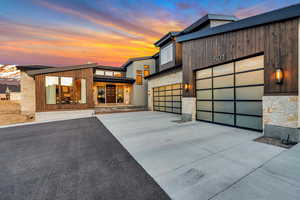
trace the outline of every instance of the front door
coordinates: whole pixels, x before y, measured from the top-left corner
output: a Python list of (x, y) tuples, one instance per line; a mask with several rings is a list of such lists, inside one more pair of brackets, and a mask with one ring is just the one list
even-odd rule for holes
[(116, 86), (114, 85), (106, 85), (106, 103), (116, 103)]

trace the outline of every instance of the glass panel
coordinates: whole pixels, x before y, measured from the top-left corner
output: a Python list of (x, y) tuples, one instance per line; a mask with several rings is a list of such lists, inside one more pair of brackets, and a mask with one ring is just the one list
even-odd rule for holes
[(166, 110), (166, 112), (172, 112), (173, 111), (172, 107), (170, 108), (167, 107)]
[(172, 90), (172, 86), (170, 85), (168, 86), (166, 86), (166, 90)]
[(173, 102), (173, 107), (181, 107), (181, 102)]
[(181, 96), (173, 96), (173, 101), (181, 101)]
[(102, 86), (98, 87), (98, 93), (97, 100), (98, 98), (98, 103), (105, 103), (105, 86)]
[(167, 45), (168, 46), (162, 48), (160, 52), (160, 61), (161, 65), (171, 62), (173, 59), (173, 44), (171, 44)]
[(96, 75), (100, 75), (104, 76), (105, 74), (106, 73), (102, 70), (96, 70)]
[(162, 86), (160, 88), (159, 86), (159, 91), (164, 91), (166, 89), (164, 88), (166, 87)]
[(160, 97), (160, 101), (165, 101), (166, 99), (166, 97), (164, 96), (162, 97)]
[(214, 89), (214, 99), (219, 100), (234, 100), (234, 89), (232, 88), (228, 88), (226, 89)]
[(196, 79), (207, 78), (212, 76), (212, 68), (208, 68), (208, 69), (201, 70), (196, 72)]
[(181, 95), (181, 90), (173, 90), (172, 93), (174, 95)]
[(61, 104), (68, 104), (75, 103), (73, 93), (73, 78), (71, 77), (62, 77), (60, 78), (61, 92)]
[(117, 86), (117, 103), (124, 103), (124, 87), (122, 86)]
[(46, 96), (46, 104), (58, 104), (59, 102), (59, 79), (58, 77), (50, 76), (46, 76), (45, 78)]
[(197, 91), (197, 99), (202, 100), (208, 100), (212, 99), (212, 90), (200, 90), (202, 91)]
[(154, 110), (157, 111), (159, 110), (159, 107), (154, 107)]
[(122, 77), (122, 76), (121, 72), (114, 72), (114, 76), (117, 77)]
[(164, 92), (159, 92), (159, 96), (165, 96), (165, 92), (163, 91)]
[(245, 116), (237, 115), (236, 118), (236, 123), (237, 123), (236, 125), (240, 127), (249, 128), (260, 130), (262, 130), (262, 118), (260, 117)]
[(160, 107), (161, 106), (165, 106), (165, 102), (159, 102)]
[(167, 101), (172, 101), (172, 96), (168, 96), (164, 99)]
[(212, 84), (214, 84), (214, 88), (227, 87), (233, 87), (234, 81), (234, 76), (232, 75), (228, 75), (230, 76), (218, 77), (213, 79), (214, 83)]
[(105, 71), (105, 75), (108, 76), (113, 76), (113, 72), (111, 71)]
[(262, 102), (236, 102), (236, 110), (237, 108), (236, 112), (241, 114), (256, 115), (262, 115)]
[(229, 63), (227, 64), (221, 65), (213, 68), (213, 76), (217, 76), (222, 75), (230, 74), (234, 73), (234, 63)]
[(212, 102), (210, 101), (198, 101), (197, 104), (197, 110), (201, 110), (212, 111)]
[(152, 90), (157, 91), (159, 90), (159, 88), (155, 88)]
[(159, 99), (159, 97), (154, 97), (154, 101), (158, 101)]
[(167, 96), (171, 96), (172, 95), (172, 91), (166, 91), (165, 95)]
[(248, 72), (246, 73), (236, 74), (236, 86), (249, 85), (259, 84), (263, 84), (264, 82), (264, 72), (263, 70), (259, 70), (259, 71)]
[(172, 102), (166, 102), (166, 106), (168, 107), (172, 107)]
[(176, 113), (181, 113), (181, 108), (173, 108), (173, 112)]
[(214, 122), (225, 124), (230, 125), (234, 125), (234, 115), (230, 114), (226, 114), (214, 113)]
[(219, 112), (234, 113), (234, 101), (230, 102), (232, 101), (214, 101), (214, 111)]
[(200, 80), (196, 81), (197, 90), (198, 89), (208, 89), (212, 87), (212, 80), (210, 79), (206, 79), (204, 80)]
[(264, 87), (262, 86), (257, 86), (255, 87), (246, 87), (236, 88), (236, 99), (239, 100), (262, 100), (263, 92)]
[(75, 95), (76, 103), (85, 104), (86, 102), (86, 80), (84, 79), (79, 79), (75, 80)]
[(240, 72), (250, 70), (261, 68), (264, 68), (264, 57), (263, 55), (261, 56), (254, 57), (252, 58), (246, 59), (236, 62), (236, 72)]
[(199, 120), (212, 121), (212, 113), (210, 112), (204, 112), (198, 111), (197, 114), (197, 119)]

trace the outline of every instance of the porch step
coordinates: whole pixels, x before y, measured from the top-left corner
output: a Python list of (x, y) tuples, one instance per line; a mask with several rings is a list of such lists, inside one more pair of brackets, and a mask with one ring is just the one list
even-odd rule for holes
[(139, 106), (129, 105), (125, 105), (123, 106), (105, 106), (95, 107), (95, 113), (98, 114), (105, 113), (109, 113), (126, 112), (130, 112), (141, 111), (145, 111), (147, 109), (146, 106)]

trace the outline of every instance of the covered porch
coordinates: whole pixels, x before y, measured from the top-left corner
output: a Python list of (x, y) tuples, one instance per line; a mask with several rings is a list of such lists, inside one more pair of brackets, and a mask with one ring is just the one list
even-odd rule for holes
[(135, 80), (134, 79), (119, 77), (112, 77), (94, 76), (93, 91), (93, 98), (95, 107), (102, 107), (106, 108), (115, 107), (125, 107), (130, 105), (131, 104), (132, 94), (132, 84), (133, 84)]

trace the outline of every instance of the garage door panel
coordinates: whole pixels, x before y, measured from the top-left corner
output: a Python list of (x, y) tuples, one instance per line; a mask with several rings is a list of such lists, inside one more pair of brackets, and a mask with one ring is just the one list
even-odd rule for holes
[(234, 100), (234, 88), (229, 88), (225, 89), (214, 89), (213, 94), (214, 92), (214, 99), (217, 100)]
[(233, 127), (234, 123), (234, 115), (232, 114), (215, 113), (214, 113), (213, 120), (214, 118), (214, 122), (228, 125), (232, 125)]
[(236, 125), (239, 127), (246, 128), (257, 129), (257, 130), (261, 129), (262, 125), (262, 119), (261, 117), (247, 116), (237, 115), (236, 118)]
[(256, 71), (244, 73), (236, 74), (236, 86), (250, 85), (254, 85), (263, 84), (264, 82), (264, 71), (262, 70), (258, 70), (260, 71)]
[(244, 87), (236, 88), (236, 99), (239, 100), (262, 100), (263, 95), (264, 91), (264, 86), (257, 86), (255, 87)]
[(207, 78), (212, 76), (212, 68), (207, 68), (209, 69), (206, 69), (199, 71), (196, 72), (196, 79), (198, 79)]
[(239, 114), (256, 115), (262, 115), (262, 102), (253, 102), (247, 101), (243, 101), (241, 102), (236, 102), (236, 112)]
[(214, 101), (214, 112), (219, 112), (230, 113), (234, 113), (234, 101)]
[(197, 92), (197, 99), (202, 100), (211, 100), (212, 98), (212, 90), (200, 90), (198, 91)]
[(225, 76), (213, 78), (213, 87), (216, 88), (231, 87), (233, 87), (234, 83), (234, 76), (232, 75), (228, 75), (230, 76)]
[(212, 80), (210, 79), (206, 79), (202, 80), (198, 80), (196, 81), (197, 89), (208, 89), (212, 88)]
[(200, 111), (198, 112), (197, 113), (197, 119), (201, 120), (208, 121), (212, 122), (212, 113), (210, 112), (206, 112)]
[(181, 96), (173, 96), (173, 101), (177, 101), (181, 102)]
[(197, 104), (197, 110), (199, 110), (212, 111), (212, 101), (198, 101)]

